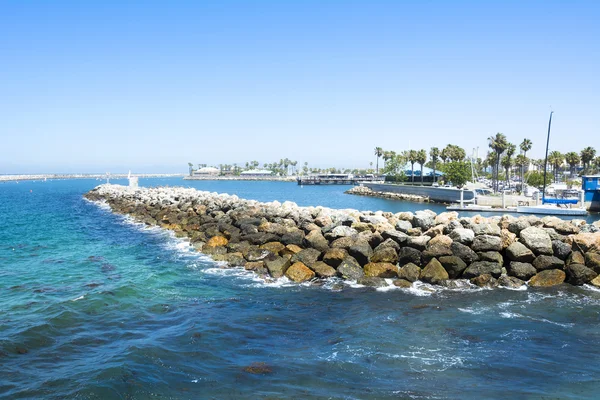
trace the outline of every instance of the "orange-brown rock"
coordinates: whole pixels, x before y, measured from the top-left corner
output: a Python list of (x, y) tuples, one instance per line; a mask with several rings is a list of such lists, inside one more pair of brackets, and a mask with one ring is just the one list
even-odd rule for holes
[(304, 264), (301, 262), (296, 262), (287, 269), (285, 276), (294, 282), (299, 283), (307, 281), (315, 277), (315, 273)]
[(228, 244), (228, 240), (225, 237), (221, 236), (212, 236), (214, 237), (210, 238), (204, 247), (212, 247), (225, 246)]
[(542, 271), (533, 276), (529, 282), (529, 286), (541, 287), (545, 287), (558, 285), (564, 282), (566, 278), (566, 275), (564, 271), (557, 269), (551, 269)]
[(367, 263), (364, 267), (365, 276), (370, 277), (390, 278), (394, 278), (398, 277), (398, 267), (390, 263), (382, 262), (377, 263)]

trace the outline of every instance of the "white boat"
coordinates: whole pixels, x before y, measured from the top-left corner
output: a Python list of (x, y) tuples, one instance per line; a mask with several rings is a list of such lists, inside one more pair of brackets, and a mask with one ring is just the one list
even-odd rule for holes
[(561, 207), (556, 204), (542, 204), (544, 205), (528, 206), (517, 206), (517, 213), (536, 214), (552, 215), (575, 216), (585, 216), (589, 213), (583, 208), (577, 208)]

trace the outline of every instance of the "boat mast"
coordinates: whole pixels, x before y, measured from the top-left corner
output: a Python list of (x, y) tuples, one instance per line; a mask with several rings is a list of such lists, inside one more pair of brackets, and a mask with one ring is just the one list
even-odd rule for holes
[(542, 204), (544, 203), (545, 195), (546, 182), (547, 170), (548, 150), (549, 144), (550, 133), (553, 111), (551, 111), (548, 125), (548, 129), (547, 140), (545, 156), (544, 169), (543, 183), (542, 194)]

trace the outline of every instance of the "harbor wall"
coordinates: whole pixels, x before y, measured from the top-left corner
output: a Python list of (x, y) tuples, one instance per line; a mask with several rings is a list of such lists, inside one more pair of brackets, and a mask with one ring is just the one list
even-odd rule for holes
[(526, 283), (531, 286), (553, 286), (565, 282), (575, 285), (591, 284), (600, 287), (600, 223), (588, 224), (583, 220), (566, 221), (555, 217), (514, 216), (460, 218), (456, 212), (435, 213), (429, 210), (397, 213), (331, 209), (322, 207), (300, 207), (291, 202), (262, 203), (233, 196), (180, 188), (132, 188), (107, 184), (99, 186), (84, 195), (88, 200), (107, 203), (114, 212), (128, 215), (145, 224), (172, 230), (177, 236), (187, 237), (196, 249), (223, 263), (223, 267), (241, 267), (253, 271), (267, 280), (285, 277), (294, 282), (317, 282), (334, 277), (373, 287), (391, 286), (410, 287), (417, 281), (453, 288), (475, 286), (488, 287), (504, 286), (518, 288)]
[[(438, 187), (426, 186), (387, 184), (372, 184), (368, 183), (363, 185), (375, 192), (388, 193), (395, 193), (405, 195), (410, 195), (423, 197), (435, 202), (446, 203), (455, 203), (460, 201), (461, 189)], [(463, 201), (473, 201), (476, 193), (471, 190), (463, 190)]]

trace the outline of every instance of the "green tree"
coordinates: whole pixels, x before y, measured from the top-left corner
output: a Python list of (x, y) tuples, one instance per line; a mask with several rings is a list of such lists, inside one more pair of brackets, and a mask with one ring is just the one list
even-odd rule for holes
[(451, 161), (446, 163), (440, 168), (445, 174), (444, 178), (445, 182), (450, 182), (454, 185), (458, 187), (462, 187), (468, 180), (471, 174), (471, 171), (469, 163), (462, 161)]
[(558, 171), (564, 160), (564, 155), (558, 151), (553, 151), (549, 154), (548, 158), (548, 162), (553, 166), (554, 177), (554, 181), (558, 183)]
[(576, 167), (580, 162), (581, 160), (579, 154), (575, 152), (569, 152), (565, 154), (565, 159), (570, 168), (570, 175), (571, 179), (574, 175), (574, 172)]
[(509, 142), (505, 151), (505, 155), (502, 160), (502, 165), (505, 170), (506, 176), (506, 182), (509, 186), (510, 189), (510, 170), (512, 166), (512, 155), (513, 157), (515, 150), (516, 152), (516, 146)]
[(383, 150), (381, 147), (377, 147), (375, 148), (376, 162), (376, 171), (377, 175), (379, 173), (378, 162), (379, 158), (384, 154)]
[(525, 184), (524, 177), (524, 167), (529, 163), (529, 159), (523, 154), (520, 154), (515, 157), (515, 165), (519, 168), (520, 172), (521, 184), (521, 193), (524, 189), (524, 182)]
[(414, 165), (417, 161), (418, 152), (415, 150), (409, 150), (407, 154), (407, 158), (411, 165), (411, 183), (415, 184), (414, 183)]
[(189, 172), (189, 176), (192, 176), (193, 174), (193, 164), (190, 162), (188, 162)]
[(591, 161), (593, 160), (596, 154), (596, 150), (592, 147), (586, 147), (580, 152), (581, 159), (582, 165), (583, 163), (584, 172), (587, 173), (590, 166)]
[(525, 182), (531, 186), (535, 187), (540, 188), (542, 187), (544, 182), (543, 173), (542, 173), (538, 171), (528, 171), (525, 175)]
[(489, 143), (489, 147), (495, 152), (496, 157), (495, 162), (495, 166), (493, 172), (493, 185), (494, 191), (498, 191), (499, 170), (500, 164), (500, 158), (502, 153), (506, 150), (508, 146), (508, 142), (505, 135), (501, 133), (497, 133), (496, 135), (488, 138)]
[(435, 147), (430, 148), (430, 153), (429, 153), (432, 164), (433, 174), (433, 182), (436, 182), (436, 164), (440, 157), (440, 152), (439, 148)]
[(426, 150), (422, 149), (418, 151), (417, 152), (417, 156), (416, 160), (419, 165), (420, 163), (420, 166), (421, 184), (423, 184), (424, 180), (423, 173), (423, 167), (427, 160), (427, 154)]

